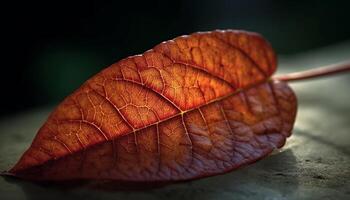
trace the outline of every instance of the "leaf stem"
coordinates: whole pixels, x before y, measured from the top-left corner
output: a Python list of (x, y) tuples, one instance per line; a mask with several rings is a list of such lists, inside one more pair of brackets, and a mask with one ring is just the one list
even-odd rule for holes
[(312, 78), (316, 78), (330, 75), (349, 71), (350, 73), (350, 61), (346, 61), (346, 62), (339, 63), (325, 66), (323, 67), (318, 68), (299, 72), (291, 73), (283, 75), (276, 75), (272, 77), (273, 80), (286, 81), (290, 82), (291, 81), (303, 80)]

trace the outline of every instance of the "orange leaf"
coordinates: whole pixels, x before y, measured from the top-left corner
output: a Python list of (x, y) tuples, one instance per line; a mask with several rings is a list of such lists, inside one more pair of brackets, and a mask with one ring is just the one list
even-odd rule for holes
[(32, 144), (19, 161), (9, 172), (15, 176), (33, 180), (48, 180), (52, 181), (81, 179), (92, 180), (112, 180), (132, 182), (147, 181), (173, 181), (193, 179), (227, 172), (245, 164), (251, 163), (267, 155), (274, 149), (283, 146), (292, 129), (296, 113), (296, 98), (291, 89), (283, 82), (271, 81), (270, 78), (276, 68), (276, 57), (270, 45), (258, 34), (240, 31), (228, 30), (198, 33), (187, 36), (183, 36), (162, 43), (141, 55), (132, 56), (122, 60), (105, 69), (87, 81), (77, 90), (63, 101), (51, 114), (36, 136)]

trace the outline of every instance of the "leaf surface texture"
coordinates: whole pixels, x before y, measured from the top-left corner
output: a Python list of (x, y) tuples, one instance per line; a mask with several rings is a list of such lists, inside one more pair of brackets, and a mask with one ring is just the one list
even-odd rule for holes
[(188, 180), (223, 173), (253, 162), (267, 155), (274, 149), (283, 146), (293, 127), (296, 111), (296, 98), (292, 90), (284, 83), (269, 80), (276, 68), (276, 57), (272, 48), (260, 35), (248, 32), (228, 30), (197, 33), (187, 36), (182, 36), (162, 43), (141, 55), (131, 56), (110, 66), (91, 78), (62, 102), (51, 114), (36, 136), (32, 144), (10, 172), (16, 176), (34, 180), (72, 180), (76, 179), (99, 180), (115, 180), (136, 182), (151, 181), (149, 182)]

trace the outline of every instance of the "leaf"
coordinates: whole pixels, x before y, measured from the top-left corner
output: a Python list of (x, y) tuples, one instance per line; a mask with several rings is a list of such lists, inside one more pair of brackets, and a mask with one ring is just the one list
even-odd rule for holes
[(48, 180), (52, 181), (84, 179), (89, 180), (111, 180), (131, 182), (162, 182), (194, 179), (224, 173), (253, 162), (269, 154), (273, 149), (282, 147), (286, 139), (291, 133), (296, 113), (296, 98), (293, 92), (285, 83), (269, 79), (276, 68), (276, 58), (272, 48), (260, 35), (248, 32), (228, 30), (198, 33), (187, 36), (183, 36), (162, 43), (141, 55), (132, 56), (122, 60), (105, 69), (87, 81), (77, 90), (63, 101), (51, 114), (36, 136), (32, 144), (19, 161), (9, 172), (15, 176), (32, 180)]

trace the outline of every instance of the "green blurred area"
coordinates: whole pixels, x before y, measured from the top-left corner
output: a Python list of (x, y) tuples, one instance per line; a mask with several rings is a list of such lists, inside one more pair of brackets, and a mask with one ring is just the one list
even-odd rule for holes
[(90, 75), (97, 73), (101, 69), (101, 65), (103, 62), (103, 58), (99, 55), (87, 50), (66, 46), (62, 46), (45, 50), (34, 63), (33, 71), (31, 71), (30, 77), (37, 88), (43, 92), (50, 100), (57, 100), (60, 98), (65, 96), (74, 90), (86, 80)]

